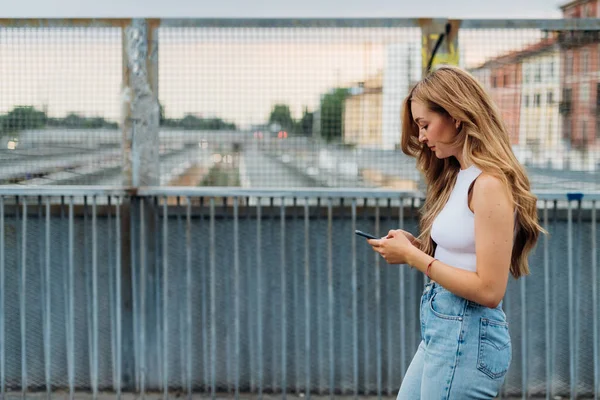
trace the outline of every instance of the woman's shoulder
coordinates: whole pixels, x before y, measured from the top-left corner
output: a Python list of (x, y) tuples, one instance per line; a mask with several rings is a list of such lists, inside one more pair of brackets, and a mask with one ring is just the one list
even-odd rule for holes
[(495, 203), (503, 203), (507, 200), (510, 205), (512, 196), (510, 191), (510, 187), (499, 177), (483, 171), (480, 174), (475, 181), (473, 185), (472, 203), (474, 208), (476, 208), (477, 204), (494, 202)]

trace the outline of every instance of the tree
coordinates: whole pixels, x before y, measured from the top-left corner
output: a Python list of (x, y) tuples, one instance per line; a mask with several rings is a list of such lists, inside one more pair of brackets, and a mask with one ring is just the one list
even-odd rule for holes
[(292, 118), (289, 106), (282, 104), (276, 104), (273, 109), (269, 118), (269, 124), (276, 123), (280, 125), (282, 129), (290, 131), (294, 126), (294, 122)]
[(322, 98), (321, 105), (321, 135), (329, 141), (342, 137), (342, 117), (344, 101), (348, 94), (348, 89), (342, 88), (336, 88)]
[(0, 117), (0, 132), (7, 134), (12, 134), (20, 132), (21, 130), (42, 128), (46, 124), (47, 118), (46, 114), (44, 112), (37, 110), (31, 106), (17, 106), (7, 114), (4, 116)]
[(75, 113), (70, 113), (64, 118), (52, 118), (48, 119), (47, 124), (49, 126), (74, 129), (98, 129), (102, 128), (113, 129), (117, 129), (119, 125), (115, 122), (110, 122), (101, 117), (87, 117), (81, 116)]
[(192, 114), (187, 114), (181, 119), (164, 119), (160, 125), (172, 128), (178, 128), (186, 130), (236, 130), (237, 128), (235, 124), (226, 122), (219, 118), (214, 118), (206, 119), (198, 117)]
[(302, 134), (309, 135), (312, 133), (313, 125), (314, 115), (312, 112), (308, 112), (308, 108), (305, 108), (304, 111), (303, 115), (298, 125), (299, 125), (299, 130)]
[(165, 109), (161, 102), (159, 100), (159, 125), (164, 125), (165, 123)]

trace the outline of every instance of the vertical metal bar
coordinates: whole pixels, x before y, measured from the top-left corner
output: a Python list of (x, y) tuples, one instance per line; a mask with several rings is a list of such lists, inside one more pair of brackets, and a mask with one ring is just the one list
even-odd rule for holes
[(23, 208), (21, 238), (21, 244), (20, 248), (21, 252), (21, 277), (19, 290), (21, 299), (20, 304), (20, 316), (21, 338), (21, 374), (22, 394), (25, 398), (28, 388), (27, 363), (27, 339), (26, 312), (26, 284), (27, 270), (26, 266), (27, 244), (27, 212), (27, 198), (23, 195)]
[[(326, 302), (324, 292), (325, 292), (324, 283), (326, 279), (324, 276), (324, 268), (326, 267), (321, 265), (322, 258), (320, 248), (320, 241), (315, 243), (315, 262), (317, 266), (316, 272), (316, 298), (315, 305), (317, 309), (317, 317), (315, 330), (317, 333), (317, 339), (316, 343), (317, 351), (317, 374), (318, 382), (317, 386), (319, 395), (323, 395), (325, 391), (326, 373), (326, 365), (324, 352), (326, 331), (325, 315), (324, 312)], [(320, 220), (321, 208), (321, 197), (317, 197), (317, 221)]]
[(525, 279), (521, 279), (519, 283), (520, 290), (521, 314), (521, 362), (522, 366), (521, 387), (522, 399), (525, 400), (528, 396), (528, 366), (527, 362), (528, 358), (527, 333), (527, 319), (526, 284)]
[[(149, 354), (153, 353), (156, 361), (152, 360), (147, 361), (148, 366), (147, 371), (148, 376), (152, 375), (150, 372), (151, 366), (156, 365), (153, 369), (155, 370), (157, 375), (158, 389), (163, 391), (163, 371), (164, 365), (162, 343), (163, 332), (162, 317), (162, 302), (161, 279), (162, 274), (161, 267), (162, 260), (161, 256), (163, 252), (160, 231), (161, 231), (160, 220), (160, 199), (158, 195), (153, 198), (153, 206), (150, 208), (153, 219), (152, 232), (152, 236), (154, 240), (154, 262), (152, 265), (154, 280), (154, 290), (150, 290), (149, 295), (149, 301), (154, 303), (155, 310), (153, 315), (151, 314), (150, 319), (154, 318), (155, 327), (154, 331), (155, 335), (153, 339), (149, 339), (148, 341), (155, 344), (156, 348), (154, 352), (149, 351)], [(151, 358), (150, 354), (147, 358)]]
[[(51, 316), (51, 285), (50, 281), (51, 277), (51, 255), (50, 238), (51, 233), (50, 214), (50, 198), (46, 196), (45, 201), (46, 226), (45, 233), (45, 262), (44, 275), (45, 291), (44, 330), (44, 350), (45, 370), (46, 392), (48, 400), (51, 396), (52, 389), (51, 378), (51, 332), (50, 328)], [(0, 285), (0, 290), (3, 290), (3, 286)]]
[[(399, 275), (399, 311), (400, 309), (399, 318), (400, 324), (399, 329), (400, 353), (400, 374), (402, 381), (406, 373), (407, 344), (406, 339), (406, 306), (405, 302), (406, 294), (406, 270), (405, 266), (400, 266)], [(400, 198), (399, 217), (399, 225), (400, 229), (404, 230), (404, 198)]]
[(333, 399), (335, 390), (335, 381), (334, 338), (334, 309), (333, 276), (333, 227), (332, 204), (332, 199), (328, 197), (328, 239), (327, 237), (328, 255), (327, 261), (328, 267), (328, 304), (329, 356), (330, 367), (329, 370), (329, 376), (330, 398)]
[[(359, 370), (358, 355), (359, 350), (358, 341), (358, 316), (357, 285), (357, 256), (356, 235), (352, 235), (351, 244), (352, 253), (351, 262), (351, 275), (352, 303), (352, 338), (353, 368), (354, 398), (357, 399), (359, 390), (358, 383)], [(357, 228), (357, 199), (353, 197), (351, 208), (352, 231), (354, 232)]]
[(215, 231), (215, 200), (213, 196), (210, 199), (210, 276), (210, 316), (211, 338), (211, 396), (213, 400), (216, 398), (216, 292), (215, 288), (216, 282), (216, 259), (215, 248), (216, 244)]
[(75, 349), (74, 344), (75, 340), (74, 335), (74, 268), (75, 270), (74, 255), (75, 250), (74, 243), (74, 201), (73, 196), (69, 196), (69, 241), (68, 254), (69, 252), (67, 285), (68, 287), (68, 319), (67, 352), (69, 383), (69, 398), (74, 400), (75, 390), (75, 354), (74, 356)]
[[(376, 321), (375, 325), (376, 337), (376, 352), (377, 374), (377, 391), (378, 399), (381, 399), (382, 393), (382, 352), (381, 323), (381, 280), (380, 276), (381, 272), (380, 267), (380, 257), (378, 253), (375, 253), (375, 291), (376, 313)], [(375, 222), (375, 231), (377, 236), (381, 237), (380, 228), (380, 208), (378, 199), (376, 199)]]
[(163, 245), (163, 286), (162, 284), (163, 294), (162, 308), (163, 314), (163, 330), (162, 339), (163, 355), (162, 359), (163, 367), (163, 396), (164, 400), (168, 400), (169, 384), (169, 359), (168, 346), (169, 328), (168, 319), (169, 303), (168, 299), (169, 287), (169, 272), (168, 249), (168, 204), (167, 197), (163, 197)]
[(6, 390), (5, 347), (5, 318), (4, 320), (5, 312), (5, 221), (4, 196), (0, 196), (0, 394), (4, 400), (5, 396)]
[[(215, 282), (219, 281), (224, 283), (224, 293), (225, 304), (221, 311), (222, 318), (226, 321), (227, 326), (232, 326), (234, 329), (226, 329), (224, 334), (225, 344), (225, 363), (227, 390), (228, 393), (235, 392), (233, 359), (235, 355), (233, 355), (235, 344), (231, 342), (235, 339), (235, 309), (235, 297), (232, 292), (231, 283), (235, 278), (231, 279), (231, 275), (233, 274), (235, 269), (234, 261), (230, 261), (226, 264), (232, 268), (228, 272), (225, 279), (215, 279)], [(223, 196), (222, 203), (223, 215), (227, 215), (227, 198)]]
[[(203, 379), (202, 384), (207, 392), (210, 385), (210, 339), (209, 335), (210, 327), (208, 322), (210, 309), (210, 284), (209, 280), (210, 266), (210, 262), (207, 249), (204, 246), (202, 253), (202, 257), (205, 262), (202, 268), (200, 268), (200, 285), (202, 294), (201, 303), (201, 309), (202, 345), (202, 366)], [(200, 197), (200, 226), (204, 227), (204, 197)], [(203, 246), (206, 241), (198, 242), (198, 246)]]
[[(550, 366), (551, 370), (550, 377), (550, 384), (552, 385), (554, 374), (554, 367), (555, 355), (557, 352), (557, 333), (558, 307), (551, 307), (552, 314), (551, 323), (551, 330), (550, 334), (551, 338), (551, 349), (550, 356), (551, 360)], [(550, 247), (552, 252), (550, 260), (551, 277), (556, 277), (558, 276), (556, 272), (557, 268), (557, 261), (558, 256), (557, 252), (558, 246), (554, 245)], [(552, 225), (555, 229), (557, 227), (558, 213), (558, 200), (553, 200), (553, 206)], [(563, 296), (561, 292), (559, 295), (559, 289), (558, 285), (553, 285), (551, 295), (551, 299), (556, 299)], [(555, 393), (551, 393), (552, 398)], [(551, 236), (549, 240), (553, 240)]]
[[(62, 226), (65, 220), (65, 197), (61, 195), (60, 212), (60, 218), (61, 248), (63, 273), (62, 286), (64, 298), (63, 307), (64, 305), (63, 313), (65, 317), (64, 319), (65, 325), (65, 346), (67, 350), (67, 373), (70, 359), (68, 350), (69, 348), (69, 300), (68, 295), (69, 291), (68, 286), (68, 279), (69, 275), (68, 270), (69, 266), (68, 235), (69, 230), (67, 221), (66, 228)], [(63, 239), (62, 233), (67, 232)]]
[(577, 227), (576, 232), (577, 236), (575, 242), (577, 245), (576, 253), (574, 259), (578, 261), (573, 270), (574, 274), (574, 294), (575, 298), (574, 311), (574, 347), (575, 345), (574, 352), (575, 356), (574, 360), (575, 370), (575, 398), (577, 398), (577, 394), (579, 381), (579, 370), (578, 366), (579, 362), (580, 346), (580, 333), (581, 297), (580, 291), (575, 290), (577, 288), (581, 288), (582, 271), (584, 267), (582, 263), (583, 257), (583, 242), (582, 238), (583, 234), (582, 211), (582, 198), (580, 197), (577, 201)]
[(568, 200), (568, 297), (569, 319), (569, 325), (568, 329), (569, 339), (569, 360), (570, 382), (570, 388), (571, 398), (575, 398), (577, 384), (576, 379), (575, 350), (575, 345), (574, 340), (575, 334), (574, 295), (573, 268), (573, 237), (572, 233), (573, 225), (572, 220), (573, 216), (572, 209), (572, 205), (570, 200)]
[[(387, 395), (392, 396), (393, 371), (394, 371), (393, 363), (395, 356), (397, 353), (394, 348), (394, 344), (392, 340), (392, 319), (388, 317), (389, 318), (385, 318), (386, 332), (386, 339), (387, 367)], [(391, 281), (392, 271), (399, 271), (402, 266), (396, 264), (394, 269), (388, 268), (385, 269), (385, 275), (384, 279), (385, 283), (385, 289), (384, 298), (386, 299), (384, 312), (387, 314), (387, 310), (389, 310), (389, 304), (392, 304), (387, 300), (391, 298), (391, 287), (392, 283)], [(386, 221), (391, 222), (391, 206), (392, 198), (387, 198), (387, 212)], [(382, 236), (387, 236), (387, 233), (383, 233)]]
[(259, 383), (258, 395), (259, 399), (262, 399), (263, 393), (263, 367), (264, 356), (263, 349), (263, 309), (262, 305), (263, 301), (262, 278), (262, 235), (261, 222), (262, 220), (261, 197), (258, 196), (256, 205), (257, 209), (257, 225), (256, 223), (257, 230), (256, 234), (257, 242), (257, 265), (256, 269), (257, 295), (257, 307), (258, 321), (257, 325), (258, 369), (258, 385)]
[(280, 259), (280, 268), (281, 276), (280, 280), (281, 286), (281, 347), (282, 351), (281, 356), (281, 372), (282, 380), (281, 384), (282, 390), (282, 398), (285, 400), (287, 392), (287, 336), (286, 332), (287, 328), (287, 305), (286, 301), (287, 295), (287, 286), (286, 275), (288, 272), (285, 247), (286, 249), (286, 239), (285, 230), (286, 226), (285, 222), (286, 216), (285, 201), (285, 197), (281, 197), (280, 218), (280, 230), (281, 234)]
[(140, 394), (142, 398), (145, 398), (146, 374), (146, 347), (145, 343), (146, 339), (146, 278), (147, 274), (146, 255), (147, 251), (146, 240), (145, 203), (146, 199), (140, 197), (140, 213), (139, 217), (140, 221), (140, 272), (139, 276), (140, 282), (140, 306), (139, 310), (140, 320), (139, 337), (140, 343), (139, 347), (140, 371)]
[(111, 356), (112, 374), (113, 390), (117, 390), (115, 389), (117, 379), (116, 358), (116, 319), (115, 312), (116, 308), (115, 299), (115, 287), (114, 285), (115, 273), (112, 267), (111, 259), (113, 261), (113, 242), (112, 219), (112, 200), (111, 196), (107, 196), (107, 229), (108, 265), (109, 299), (109, 310), (111, 330), (110, 339), (111, 337)]
[(239, 242), (239, 199), (236, 195), (233, 199), (234, 213), (234, 291), (235, 295), (234, 326), (234, 337), (235, 341), (234, 356), (234, 366), (235, 394), (236, 400), (239, 399), (240, 387), (239, 389), (240, 381), (240, 305), (240, 265)]
[(180, 196), (177, 196), (177, 237), (180, 238), (186, 237), (185, 242), (178, 240), (178, 253), (183, 253), (182, 246), (185, 250), (186, 258), (186, 263), (177, 268), (176, 280), (179, 296), (177, 296), (178, 301), (179, 331), (180, 353), (179, 353), (181, 373), (181, 384), (182, 388), (187, 387), (186, 382), (186, 351), (188, 350), (186, 344), (187, 333), (185, 319), (186, 321), (186, 298), (186, 280), (187, 250), (187, 234), (184, 236), (182, 222), (182, 208)]
[[(292, 318), (294, 341), (294, 356), (295, 388), (295, 394), (299, 395), (301, 391), (300, 375), (301, 371), (301, 360), (300, 339), (299, 329), (297, 329), (295, 323), (299, 314), (299, 292), (298, 288), (299, 282), (299, 267), (297, 253), (298, 255), (298, 246), (292, 246), (292, 247), (293, 295), (293, 314)], [(290, 229), (291, 243), (295, 244), (298, 243), (296, 232), (298, 216), (297, 197), (293, 197), (293, 203), (292, 228)]]
[(92, 213), (92, 288), (92, 367), (91, 376), (93, 395), (94, 399), (97, 399), (98, 393), (98, 269), (97, 250), (98, 246), (97, 223), (97, 201), (96, 196), (93, 196)]
[(310, 297), (310, 231), (309, 208), (309, 198), (305, 197), (304, 214), (304, 229), (305, 257), (305, 370), (306, 386), (305, 390), (306, 394), (306, 399), (310, 400), (311, 396), (311, 331), (310, 310), (311, 306)]
[(192, 351), (191, 347), (192, 341), (192, 297), (191, 299), (192, 287), (191, 264), (192, 258), (191, 247), (192, 249), (191, 218), (191, 201), (189, 197), (186, 197), (187, 202), (186, 219), (186, 338), (186, 356), (187, 394), (188, 400), (191, 400), (192, 394), (192, 369), (191, 365), (192, 359)]
[[(506, 290), (504, 298), (502, 299), (504, 307), (504, 310), (508, 320), (509, 318), (510, 320), (512, 313), (510, 307), (510, 300), (511, 292), (510, 290)], [(507, 382), (505, 381), (500, 388), (498, 397), (501, 399), (505, 399), (506, 398), (505, 394)]]
[(597, 234), (597, 204), (595, 200), (592, 202), (591, 217), (591, 246), (592, 256), (591, 260), (592, 268), (592, 272), (591, 276), (592, 282), (592, 296), (593, 318), (593, 336), (594, 384), (594, 399), (597, 399), (600, 395), (600, 343), (599, 334), (600, 328), (599, 324), (598, 305), (599, 300), (598, 295), (598, 264), (597, 253), (598, 249)]
[(117, 399), (121, 400), (122, 374), (122, 355), (121, 351), (122, 341), (122, 314), (121, 309), (122, 305), (121, 294), (122, 287), (121, 286), (121, 236), (121, 198), (117, 197), (116, 199), (116, 221), (115, 225), (116, 233), (116, 256), (115, 263), (116, 267), (115, 272), (115, 293), (116, 315), (115, 321), (116, 329), (116, 342), (115, 346), (116, 360), (115, 366), (116, 372), (116, 389)]
[[(246, 318), (248, 338), (249, 358), (249, 362), (248, 367), (249, 371), (249, 382), (250, 392), (252, 393), (256, 392), (257, 351), (256, 350), (256, 334), (255, 330), (256, 318), (251, 318)], [(256, 315), (256, 311), (255, 307), (257, 303), (255, 298), (256, 290), (256, 286), (255, 275), (252, 273), (254, 261), (250, 256), (251, 250), (254, 246), (243, 246), (246, 250), (245, 256), (242, 256), (245, 261), (246, 271), (246, 280), (245, 278), (247, 298), (248, 315)], [(246, 224), (249, 228), (251, 225), (250, 198), (246, 197)]]
[[(549, 235), (544, 235), (544, 286), (545, 330), (545, 351), (546, 373), (546, 399), (549, 400), (551, 395), (551, 350), (550, 343), (551, 345), (550, 330), (550, 303), (551, 299), (550, 292), (550, 280), (549, 247)], [(543, 220), (544, 218), (544, 229), (549, 232), (548, 213), (548, 203), (546, 199), (544, 203)]]
[(140, 322), (141, 318), (139, 293), (140, 287), (139, 279), (141, 266), (141, 259), (139, 260), (141, 249), (141, 235), (142, 237), (139, 207), (141, 209), (141, 198), (133, 196), (130, 200), (131, 206), (129, 214), (131, 227), (131, 245), (130, 249), (131, 257), (131, 278), (132, 294), (133, 324), (132, 328), (133, 332), (134, 362), (135, 390), (139, 393), (141, 380), (140, 365)]
[[(407, 276), (410, 279), (409, 288), (406, 292), (408, 298), (404, 300), (407, 305), (409, 310), (416, 310), (418, 317), (420, 308), (420, 300), (424, 287), (418, 287), (420, 286), (415, 284), (422, 278), (424, 282), (429, 283), (429, 278), (424, 274), (418, 274), (413, 270), (407, 269)], [(408, 316), (408, 332), (407, 336), (411, 348), (416, 352), (421, 340), (421, 333), (419, 317), (416, 318)], [(424, 199), (411, 198), (411, 207), (414, 222), (418, 227), (419, 221), (419, 216), (417, 208), (423, 204)], [(417, 200), (419, 200), (419, 205), (417, 205)]]
[[(363, 306), (363, 337), (364, 359), (363, 364), (366, 371), (370, 370), (370, 350), (371, 346), (369, 342), (369, 329), (371, 325), (369, 318), (369, 290), (362, 290), (363, 296), (362, 302)], [(363, 277), (362, 282), (365, 287), (369, 287), (369, 273), (372, 268), (368, 268), (369, 260), (372, 260), (368, 252), (364, 253), (364, 263), (362, 267), (362, 273)], [(364, 198), (363, 201), (363, 215), (365, 226), (368, 222), (368, 199)], [(365, 373), (364, 376), (364, 394), (370, 394), (370, 387), (369, 374)]]
[[(278, 352), (279, 348), (278, 348), (276, 340), (280, 338), (277, 337), (277, 329), (278, 317), (276, 314), (276, 309), (275, 304), (280, 303), (275, 299), (276, 293), (273, 292), (273, 296), (269, 296), (271, 301), (268, 302), (267, 314), (270, 316), (271, 325), (273, 332), (272, 339), (273, 341), (270, 346), (271, 352), (271, 377), (272, 381), (271, 386), (271, 391), (276, 392), (278, 388), (277, 383), (278, 373), (280, 373), (281, 369), (279, 365)], [(276, 232), (275, 229), (276, 225), (275, 218), (274, 198), (270, 196), (269, 201), (270, 205), (269, 212), (270, 217), (268, 227), (269, 237), (271, 241), (274, 241)], [(273, 276), (275, 276), (275, 271), (273, 271)], [(272, 274), (269, 270), (269, 276)]]
[[(345, 385), (346, 379), (344, 366), (349, 365), (346, 358), (349, 354), (348, 349), (348, 334), (346, 328), (346, 318), (340, 317), (336, 326), (339, 328), (337, 336), (339, 337), (339, 346), (337, 354), (344, 355), (337, 358), (341, 361), (337, 365), (338, 369), (337, 376), (338, 376), (337, 387), (341, 394), (347, 394), (347, 389)], [(338, 283), (339, 292), (335, 292), (336, 286), (334, 286), (334, 294), (338, 299), (338, 316), (341, 312), (341, 310), (346, 310), (349, 304), (345, 304), (347, 299), (342, 296), (345, 287), (350, 287), (350, 285), (346, 285), (345, 279), (347, 279), (348, 275), (344, 273), (343, 278), (338, 278), (340, 283)], [(345, 199), (342, 197), (339, 198), (339, 222), (345, 225), (346, 221), (346, 214)], [(334, 280), (336, 279), (335, 274), (335, 264), (333, 264), (334, 272)], [(356, 235), (353, 234), (346, 237), (351, 238)], [(334, 302), (334, 314), (335, 310), (335, 299)], [(335, 386), (333, 391), (335, 394)], [(351, 249), (346, 249), (346, 251), (351, 250)]]
[[(210, 342), (209, 332), (210, 328), (208, 320), (209, 320), (210, 296), (210, 288), (209, 275), (210, 263), (207, 254), (206, 248), (203, 248), (202, 255), (206, 261), (200, 271), (200, 282), (202, 295), (201, 304), (201, 310), (202, 344), (203, 366), (203, 382), (204, 388), (208, 388), (210, 380)], [(201, 205), (200, 222), (202, 227), (204, 223), (204, 213), (203, 215), (204, 198), (200, 196), (200, 207)], [(205, 241), (201, 241), (198, 246), (204, 245)]]
[(84, 273), (85, 301), (86, 311), (85, 315), (87, 320), (87, 336), (88, 346), (87, 350), (88, 354), (88, 369), (90, 381), (89, 385), (93, 388), (94, 353), (93, 348), (93, 307), (92, 280), (91, 276), (92, 272), (92, 268), (89, 262), (88, 233), (88, 196), (84, 195), (84, 204), (83, 243), (83, 265)]
[[(44, 239), (39, 241), (38, 251), (40, 279), (40, 308), (42, 315), (42, 334), (44, 369), (44, 381), (46, 389), (46, 396), (49, 400), (51, 391), (49, 389), (51, 376), (48, 367), (48, 359), (46, 356), (48, 353), (47, 348), (49, 344), (47, 338), (48, 315), (46, 312), (46, 288), (47, 290), (46, 280), (45, 263), (44, 259), (47, 254), (45, 246), (45, 232), (44, 235)], [(42, 197), (40, 194), (38, 197), (37, 211), (38, 210), (37, 220), (40, 225), (44, 222), (42, 202)], [(44, 226), (44, 233), (46, 229), (46, 226)], [(40, 231), (42, 230), (40, 226)]]

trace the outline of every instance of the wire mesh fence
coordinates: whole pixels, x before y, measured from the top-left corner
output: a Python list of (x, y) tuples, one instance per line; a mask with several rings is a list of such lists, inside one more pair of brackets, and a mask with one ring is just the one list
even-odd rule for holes
[(413, 160), (400, 152), (400, 108), (411, 86), (421, 78), (428, 63), (452, 62), (470, 71), (483, 84), (497, 104), (510, 131), (511, 144), (519, 160), (527, 166), (534, 189), (598, 191), (600, 163), (598, 109), (600, 23), (593, 19), (490, 21), (480, 20), (451, 21), (450, 33), (440, 45), (440, 53), (432, 58), (431, 42), (443, 32), (443, 25), (434, 21), (410, 19), (362, 20), (40, 20), (0, 20), (0, 79), (1, 183), (33, 185), (59, 184), (136, 186), (139, 170), (150, 178), (141, 181), (151, 185), (272, 187), (381, 187), (417, 190), (422, 183)]

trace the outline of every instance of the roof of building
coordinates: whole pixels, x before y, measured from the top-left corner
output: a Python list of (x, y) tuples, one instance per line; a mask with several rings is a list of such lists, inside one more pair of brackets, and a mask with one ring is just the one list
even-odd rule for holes
[(513, 51), (488, 60), (479, 66), (471, 69), (473, 71), (481, 69), (491, 68), (515, 63), (532, 56), (545, 52), (554, 48), (557, 44), (557, 37), (550, 37), (552, 38), (543, 39), (522, 49)]
[(571, 0), (573, 1), (568, 1), (568, 2), (564, 4), (559, 6), (562, 11), (563, 9), (563, 11), (568, 8), (570, 8), (579, 4), (582, 4), (587, 2), (590, 0)]

